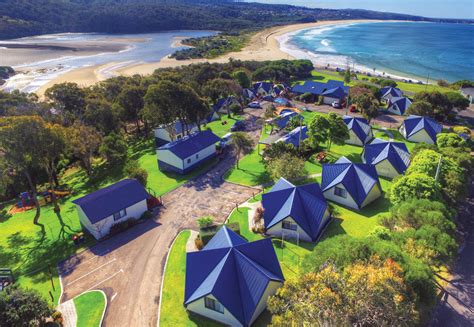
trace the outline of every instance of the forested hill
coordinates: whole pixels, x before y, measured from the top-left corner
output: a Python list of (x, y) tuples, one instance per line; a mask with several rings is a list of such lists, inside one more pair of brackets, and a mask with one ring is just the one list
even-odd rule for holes
[(332, 19), (354, 19), (359, 18), (374, 19), (421, 20), (430, 20), (425, 18), (400, 14), (385, 13), (360, 10), (343, 10), (313, 9), (284, 5), (273, 5), (254, 3), (242, 3), (229, 0), (0, 0), (0, 39), (12, 38), (30, 35), (65, 32), (137, 33), (182, 29), (206, 29), (226, 31), (237, 31), (264, 27), (280, 24)]

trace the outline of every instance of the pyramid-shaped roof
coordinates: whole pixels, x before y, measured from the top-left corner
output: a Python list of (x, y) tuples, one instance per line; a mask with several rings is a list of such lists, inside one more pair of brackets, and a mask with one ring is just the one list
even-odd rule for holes
[(406, 137), (408, 138), (412, 136), (422, 130), (425, 130), (431, 139), (436, 143), (437, 138), (437, 134), (441, 133), (442, 129), (442, 125), (437, 122), (431, 118), (413, 115), (410, 115), (403, 123), (405, 127)]
[(354, 200), (360, 209), (363, 203), (374, 186), (377, 185), (381, 188), (377, 172), (374, 166), (370, 164), (365, 164), (353, 163), (343, 157), (343, 160), (339, 160), (333, 164), (324, 164), (322, 171), (322, 183), (321, 187), (323, 192), (328, 190), (341, 183)]
[(368, 137), (370, 133), (371, 129), (371, 127), (368, 122), (365, 118), (359, 117), (347, 116), (347, 115), (343, 117), (343, 120), (347, 127), (349, 131), (353, 131), (355, 135), (359, 138), (362, 143), (364, 144), (368, 141)]
[(296, 147), (298, 147), (301, 139), (301, 140), (305, 140), (308, 136), (307, 135), (307, 127), (305, 126), (301, 126), (303, 127), (298, 127), (294, 129), (290, 132), (278, 140), (277, 142), (280, 141), (284, 142), (287, 144), (292, 144)]
[(389, 107), (393, 107), (396, 106), (399, 110), (402, 115), (405, 114), (406, 110), (409, 108), (412, 103), (409, 98), (403, 97), (394, 97), (390, 100)]
[(284, 282), (284, 277), (270, 238), (249, 243), (229, 229), (224, 225), (203, 250), (198, 252), (187, 253), (185, 296), (185, 306), (203, 297), (211, 294), (240, 322), (245, 326), (249, 325), (257, 307), (270, 281)]
[(268, 193), (263, 194), (262, 199), (262, 205), (264, 209), (264, 219), (265, 227), (269, 228), (280, 222), (289, 216), (315, 241), (319, 235), (324, 226), (322, 226), (324, 215), (328, 207), (327, 203), (318, 184), (314, 183), (298, 186), (292, 184), (283, 178), (281, 178)]
[(392, 142), (376, 138), (372, 143), (365, 146), (363, 154), (365, 162), (370, 164), (375, 165), (384, 160), (388, 160), (397, 171), (399, 174), (403, 174), (409, 166), (410, 162), (410, 154), (405, 144), (401, 142)]
[(401, 97), (403, 96), (403, 92), (399, 89), (395, 87), (391, 87), (389, 86), (387, 87), (383, 87), (380, 91), (382, 98), (385, 98), (389, 96), (396, 97)]

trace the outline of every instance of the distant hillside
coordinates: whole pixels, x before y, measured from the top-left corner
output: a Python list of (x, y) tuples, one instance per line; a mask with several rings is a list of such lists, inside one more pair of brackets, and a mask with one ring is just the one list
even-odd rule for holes
[(365, 18), (363, 19), (441, 21), (414, 16), (359, 10), (345, 10), (313, 9), (284, 5), (272, 5), (256, 3), (243, 3), (226, 0), (0, 0), (0, 39), (11, 38), (48, 33), (71, 32), (135, 33), (151, 32), (181, 29), (206, 29), (228, 31), (238, 31), (246, 29), (255, 29), (275, 25), (320, 20)]

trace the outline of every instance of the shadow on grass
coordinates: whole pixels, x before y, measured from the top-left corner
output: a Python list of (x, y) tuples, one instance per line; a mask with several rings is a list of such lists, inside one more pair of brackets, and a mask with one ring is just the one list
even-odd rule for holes
[(215, 327), (219, 327), (223, 326), (223, 325), (219, 323), (212, 320), (206, 318), (202, 316), (186, 311), (188, 316), (188, 319), (193, 322), (198, 326)]
[(342, 226), (343, 220), (343, 219), (335, 217), (333, 217), (332, 220), (326, 228), (324, 232), (323, 231), (323, 235), (319, 241), (323, 241), (335, 236), (347, 234), (347, 233)]

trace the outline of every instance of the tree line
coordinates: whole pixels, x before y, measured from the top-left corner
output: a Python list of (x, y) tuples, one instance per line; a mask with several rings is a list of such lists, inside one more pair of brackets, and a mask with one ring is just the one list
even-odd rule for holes
[(132, 33), (143, 33), (173, 30), (193, 29), (235, 32), (247, 29), (252, 29), (284, 24), (310, 22), (317, 20), (366, 19), (464, 22), (462, 20), (453, 20), (431, 19), (410, 15), (346, 9), (340, 10), (306, 8), (287, 5), (280, 5), (238, 2), (227, 0), (216, 1), (211, 0), (92, 0), (18, 0), (14, 1), (2, 1), (0, 8), (0, 38), (2, 39), (50, 33), (73, 32)]

